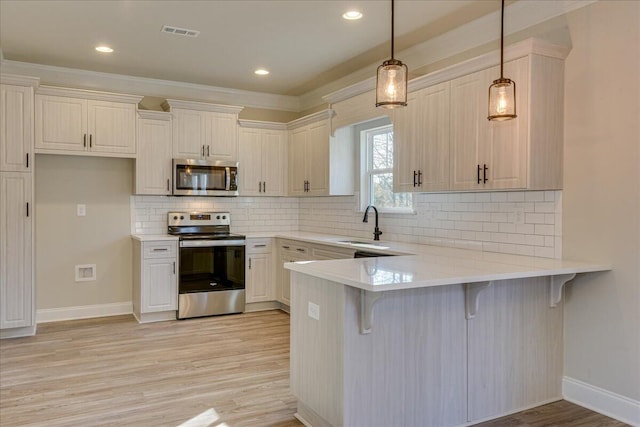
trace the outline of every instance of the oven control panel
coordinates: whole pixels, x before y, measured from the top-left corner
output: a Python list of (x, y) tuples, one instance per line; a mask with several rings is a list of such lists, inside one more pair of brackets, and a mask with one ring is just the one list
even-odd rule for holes
[(230, 212), (168, 212), (168, 226), (209, 226), (230, 225)]

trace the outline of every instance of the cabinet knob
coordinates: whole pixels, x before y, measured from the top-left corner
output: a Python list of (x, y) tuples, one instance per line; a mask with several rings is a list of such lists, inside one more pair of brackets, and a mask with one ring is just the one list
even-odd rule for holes
[(178, 217), (176, 216), (173, 217), (174, 220), (178, 220)]

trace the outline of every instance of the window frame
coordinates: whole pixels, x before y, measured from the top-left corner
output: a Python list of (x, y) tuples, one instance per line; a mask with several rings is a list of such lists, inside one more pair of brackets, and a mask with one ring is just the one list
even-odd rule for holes
[[(360, 208), (363, 212), (368, 205), (372, 204), (372, 180), (375, 175), (380, 175), (389, 173), (393, 176), (393, 168), (373, 169), (373, 159), (372, 140), (369, 136), (373, 134), (388, 133), (393, 133), (393, 124), (376, 125), (359, 129), (360, 148), (361, 170), (360, 186), (361, 188), (361, 198)], [(393, 214), (416, 214), (415, 207), (416, 199), (413, 193), (407, 192), (411, 197), (411, 207), (399, 207), (395, 208), (383, 207), (376, 207), (380, 213)]]

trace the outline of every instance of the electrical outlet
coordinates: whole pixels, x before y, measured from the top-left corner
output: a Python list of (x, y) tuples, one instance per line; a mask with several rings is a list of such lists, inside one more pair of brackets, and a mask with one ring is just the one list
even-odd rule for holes
[(524, 224), (524, 220), (525, 216), (523, 208), (516, 208), (513, 212), (514, 216), (513, 219), (513, 223), (516, 224), (520, 225)]
[(316, 320), (319, 320), (320, 316), (320, 306), (314, 303), (310, 302), (308, 304), (308, 316)]
[(77, 216), (79, 217), (86, 216), (86, 205), (84, 204), (77, 204)]

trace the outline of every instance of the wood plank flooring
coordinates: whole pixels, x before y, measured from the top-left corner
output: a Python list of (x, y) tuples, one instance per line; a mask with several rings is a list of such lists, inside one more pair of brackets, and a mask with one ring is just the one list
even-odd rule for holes
[[(263, 426), (282, 427), (303, 426), (293, 417), (297, 403), (289, 391), (289, 316), (279, 310), (245, 314), (139, 325), (131, 316), (126, 316), (53, 323), (38, 325), (38, 336), (0, 341), (0, 426), (123, 426), (222, 427)], [(624, 426), (622, 424), (567, 402), (559, 402), (479, 425), (486, 427), (544, 426)]]

